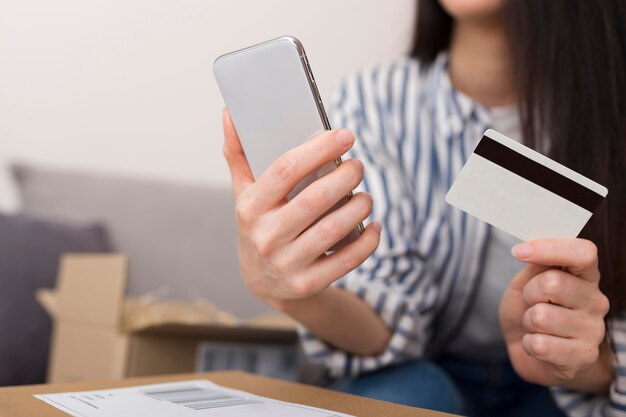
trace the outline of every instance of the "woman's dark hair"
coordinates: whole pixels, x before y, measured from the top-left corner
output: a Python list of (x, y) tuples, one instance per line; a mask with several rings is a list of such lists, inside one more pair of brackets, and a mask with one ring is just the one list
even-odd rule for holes
[[(610, 193), (580, 235), (594, 242), (598, 248), (601, 277), (600, 287), (611, 303), (611, 315), (626, 313), (626, 0), (504, 0), (502, 14), (509, 40), (516, 74), (523, 137), (526, 144), (537, 149), (550, 149), (550, 157), (606, 186)], [(438, 53), (448, 48), (453, 30), (453, 20), (436, 0), (419, 0), (414, 44), (411, 55), (427, 66), (433, 62)]]

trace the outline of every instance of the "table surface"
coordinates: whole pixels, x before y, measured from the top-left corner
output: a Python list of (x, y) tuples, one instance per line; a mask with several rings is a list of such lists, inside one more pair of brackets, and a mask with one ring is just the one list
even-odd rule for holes
[(195, 379), (206, 379), (224, 386), (279, 400), (304, 404), (364, 417), (380, 417), (384, 416), (405, 417), (441, 417), (450, 415), (427, 410), (397, 405), (391, 403), (364, 398), (306, 385), (277, 380), (237, 371), (227, 371), (225, 372), (202, 373), (133, 378), (114, 381), (84, 382), (20, 386), (0, 388), (0, 417), (27, 417), (38, 416), (67, 417), (67, 414), (33, 397), (33, 394), (92, 390)]

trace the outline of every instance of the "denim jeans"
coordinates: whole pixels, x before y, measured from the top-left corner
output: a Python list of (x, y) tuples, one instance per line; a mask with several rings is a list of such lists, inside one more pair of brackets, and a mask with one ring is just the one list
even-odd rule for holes
[(436, 362), (424, 361), (415, 361), (363, 375), (355, 379), (340, 382), (336, 388), (345, 392), (406, 405), (474, 417), (565, 417), (554, 402), (547, 388), (528, 383), (519, 378), (508, 362), (489, 364), (449, 357), (445, 357)]

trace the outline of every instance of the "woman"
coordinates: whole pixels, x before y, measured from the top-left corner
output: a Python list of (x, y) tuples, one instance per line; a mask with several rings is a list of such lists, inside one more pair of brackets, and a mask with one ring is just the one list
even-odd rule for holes
[[(302, 323), (302, 339), (309, 356), (324, 363), (333, 376), (350, 378), (341, 385), (346, 391), (416, 406), (480, 416), (624, 415), (626, 409), (626, 360), (618, 353), (626, 350), (626, 327), (620, 319), (625, 300), (626, 250), (621, 241), (626, 234), (624, 163), (626, 158), (626, 4), (621, 0), (420, 0), (413, 57), (364, 70), (346, 79), (335, 94), (331, 109), (333, 125), (345, 128), (328, 132), (284, 154), (255, 182), (227, 113), (224, 118), (225, 147), (237, 202), (241, 267), (248, 287), (260, 299)], [(491, 126), (607, 186), (610, 195), (583, 232), (584, 239), (547, 239), (515, 244), (511, 237), (445, 204), (443, 197), (484, 130)], [(319, 179), (287, 204), (285, 196), (300, 179), (320, 165), (350, 150), (352, 157), (331, 174)], [(367, 217), (373, 219), (358, 241), (327, 257), (323, 253)], [(349, 203), (309, 228), (315, 220), (363, 179), (364, 192), (356, 194)], [(606, 312), (613, 342), (605, 334)], [(553, 387), (558, 407), (545, 387)]]

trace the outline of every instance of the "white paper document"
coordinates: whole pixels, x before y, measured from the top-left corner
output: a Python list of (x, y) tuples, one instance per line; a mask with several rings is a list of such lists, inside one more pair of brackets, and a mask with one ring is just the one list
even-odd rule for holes
[(224, 387), (205, 380), (191, 380), (179, 382), (90, 391), (35, 395), (35, 397), (75, 417), (245, 417), (250, 416), (261, 417), (353, 417), (345, 414), (297, 404), (279, 401)]

